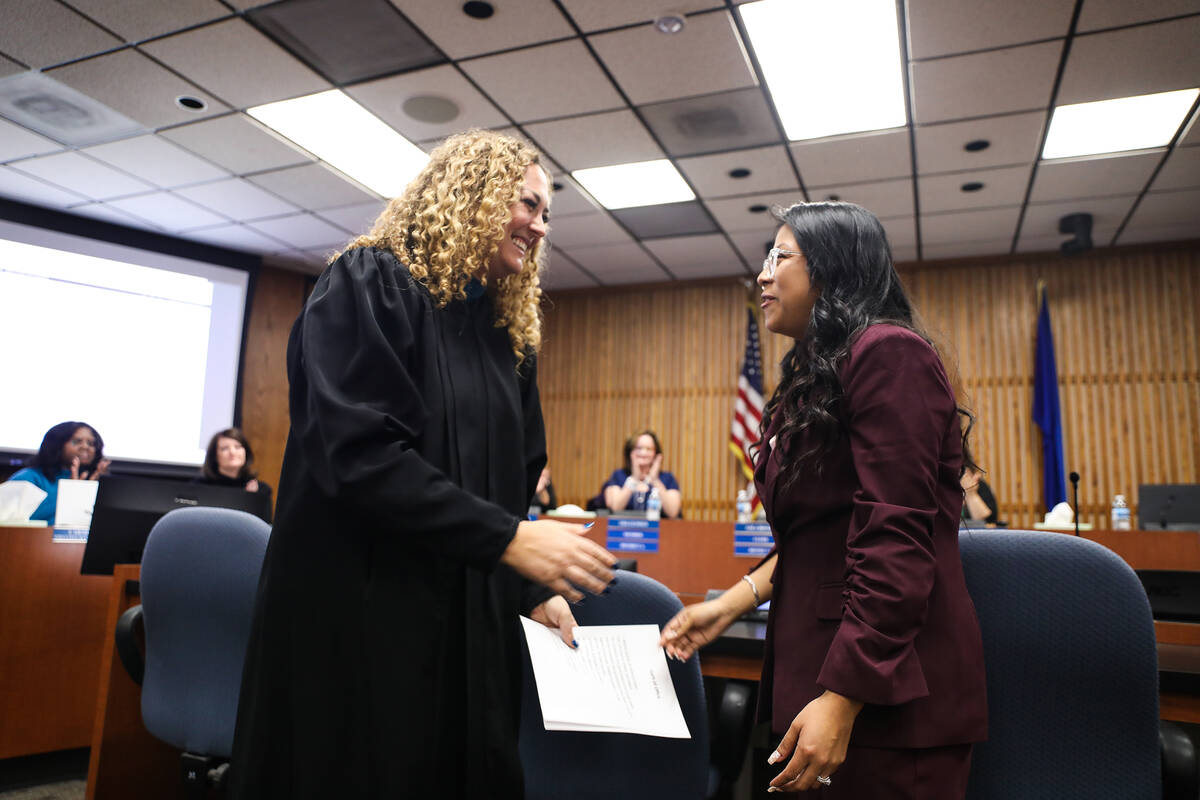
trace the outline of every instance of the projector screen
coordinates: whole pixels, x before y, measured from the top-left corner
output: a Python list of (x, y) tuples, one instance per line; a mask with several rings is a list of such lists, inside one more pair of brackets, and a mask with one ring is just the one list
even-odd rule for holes
[(81, 420), (93, 425), (104, 439), (105, 457), (170, 465), (200, 465), (210, 435), (234, 423), (240, 350), (250, 274), (246, 271), (0, 220), (0, 322), (4, 387), (0, 408), (0, 451), (35, 453), (46, 430), (60, 421)]

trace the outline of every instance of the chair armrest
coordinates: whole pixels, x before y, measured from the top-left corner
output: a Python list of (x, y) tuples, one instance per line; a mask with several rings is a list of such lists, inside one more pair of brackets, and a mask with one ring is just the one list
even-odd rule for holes
[(115, 642), (117, 653), (124, 668), (135, 683), (142, 685), (144, 673), (144, 657), (141, 642), (144, 633), (142, 629), (143, 621), (142, 607), (140, 604), (129, 608), (122, 614), (117, 623), (115, 633)]
[(737, 780), (745, 760), (755, 713), (755, 684), (731, 679), (725, 682), (714, 722), (710, 752), (710, 762), (718, 771), (722, 784), (731, 785)]
[(1200, 793), (1200, 778), (1196, 748), (1184, 730), (1172, 721), (1160, 720), (1160, 741), (1162, 764), (1163, 800), (1195, 800)]

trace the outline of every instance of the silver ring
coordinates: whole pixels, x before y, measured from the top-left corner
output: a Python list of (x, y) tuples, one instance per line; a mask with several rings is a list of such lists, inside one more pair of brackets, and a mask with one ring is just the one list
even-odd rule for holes
[(831, 778), (827, 776), (818, 776), (816, 780), (819, 783), (827, 787), (831, 785)]

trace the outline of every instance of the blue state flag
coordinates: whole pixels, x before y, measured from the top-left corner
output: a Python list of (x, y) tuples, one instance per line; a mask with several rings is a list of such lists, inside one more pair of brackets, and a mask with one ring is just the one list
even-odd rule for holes
[(1054, 346), (1047, 297), (1043, 287), (1041, 294), (1037, 327), (1034, 393), (1032, 418), (1042, 433), (1044, 501), (1047, 511), (1066, 499), (1064, 468), (1062, 424)]

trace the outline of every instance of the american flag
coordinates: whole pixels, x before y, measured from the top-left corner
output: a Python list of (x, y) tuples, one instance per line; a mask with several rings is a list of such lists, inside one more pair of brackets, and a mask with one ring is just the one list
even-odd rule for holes
[(758, 327), (752, 308), (747, 304), (747, 327), (745, 352), (737, 385), (737, 396), (732, 421), (729, 447), (739, 461), (743, 474), (749, 482), (748, 490), (753, 508), (757, 508), (759, 501), (754, 488), (754, 464), (750, 454), (750, 446), (757, 440), (764, 407), (762, 365)]

